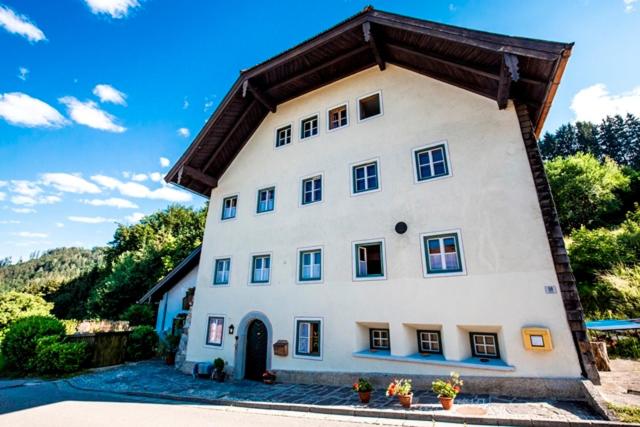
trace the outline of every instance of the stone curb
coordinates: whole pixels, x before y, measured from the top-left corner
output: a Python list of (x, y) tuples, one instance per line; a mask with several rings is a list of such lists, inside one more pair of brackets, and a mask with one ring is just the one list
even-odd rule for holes
[(458, 423), (481, 425), (522, 426), (533, 427), (544, 426), (581, 427), (585, 426), (640, 427), (640, 423), (624, 423), (616, 421), (586, 420), (574, 420), (568, 421), (522, 418), (501, 418), (477, 416), (439, 414), (441, 413), (378, 409), (360, 408), (281, 403), (248, 401), (221, 399), (213, 399), (200, 397), (136, 391), (110, 391), (84, 387), (73, 384), (70, 380), (65, 380), (68, 385), (76, 389), (84, 391), (120, 394), (124, 395), (182, 402), (255, 409), (286, 411), (305, 413), (317, 413), (331, 415), (382, 418), (416, 421), (422, 421)]

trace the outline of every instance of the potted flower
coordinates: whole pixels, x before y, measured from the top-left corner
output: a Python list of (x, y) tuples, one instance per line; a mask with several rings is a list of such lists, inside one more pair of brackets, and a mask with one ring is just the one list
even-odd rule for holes
[(225, 361), (221, 358), (216, 358), (213, 363), (213, 367), (214, 369), (213, 373), (212, 378), (213, 379), (218, 382), (224, 382), (226, 377), (226, 372), (224, 371), (225, 365)]
[(262, 378), (264, 383), (267, 384), (272, 384), (275, 382), (276, 378), (276, 374), (273, 372), (267, 370), (263, 373)]
[(413, 397), (411, 379), (396, 379), (390, 383), (387, 389), (386, 394), (388, 396), (397, 396), (402, 406), (406, 408), (410, 408), (412, 403), (412, 399)]
[(176, 335), (168, 334), (160, 341), (159, 350), (162, 355), (165, 359), (165, 363), (168, 365), (174, 365), (176, 353), (178, 349), (180, 341), (180, 335)]
[(373, 388), (369, 381), (363, 378), (359, 378), (357, 382), (354, 383), (352, 389), (358, 393), (361, 403), (368, 404), (370, 400), (371, 394)]
[(436, 394), (444, 410), (450, 410), (454, 404), (454, 400), (460, 391), (463, 383), (458, 372), (451, 372), (450, 377), (447, 381), (439, 379), (433, 382), (432, 383), (432, 389)]

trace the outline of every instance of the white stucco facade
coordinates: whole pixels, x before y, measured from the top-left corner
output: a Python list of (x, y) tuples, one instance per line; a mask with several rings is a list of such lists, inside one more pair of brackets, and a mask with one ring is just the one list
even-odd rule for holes
[[(270, 369), (361, 373), (376, 372), (399, 374), (448, 374), (453, 368), (465, 375), (535, 377), (580, 377), (580, 367), (559, 292), (545, 293), (545, 285), (559, 287), (514, 106), (500, 111), (492, 100), (389, 64), (385, 72), (373, 67), (278, 106), (277, 113), (268, 115), (224, 174), (211, 195), (186, 353), (188, 361), (210, 361), (220, 356), (233, 366), (244, 362), (236, 359), (236, 338), (227, 332), (228, 325), (236, 325), (236, 336), (247, 313), (260, 312), (270, 321), (270, 344), (283, 339), (289, 342), (289, 355), (281, 357), (268, 348)], [(458, 230), (463, 254), (464, 274), (425, 276), (421, 234)], [(446, 141), (451, 172), (449, 177), (416, 182), (413, 149)], [(354, 280), (354, 241), (383, 240), (385, 277), (379, 280)], [(320, 358), (295, 357), (297, 317), (322, 320)], [(469, 332), (497, 333), (501, 363), (474, 363), (471, 359)], [(352, 195), (352, 165), (372, 159), (378, 160), (380, 191)], [(298, 249), (322, 247), (322, 280), (317, 283), (298, 283)], [(417, 329), (440, 330), (444, 362), (417, 356)], [(532, 326), (550, 329), (554, 350), (540, 353), (524, 349), (521, 329)], [(361, 122), (357, 115), (357, 98), (380, 90), (384, 114)], [(319, 174), (323, 175), (323, 201), (301, 206), (301, 179)], [(250, 283), (252, 254), (271, 254), (270, 282), (258, 285)], [(369, 327), (383, 327), (390, 330), (390, 353), (369, 354)], [(349, 126), (332, 131), (327, 131), (327, 109), (346, 102), (348, 106)], [(208, 315), (224, 316), (223, 344), (217, 347), (206, 344)], [(275, 211), (256, 215), (258, 189), (275, 186)], [(231, 258), (229, 285), (213, 285), (214, 262), (220, 258)], [(300, 141), (300, 119), (319, 112), (319, 135)], [(238, 195), (236, 219), (221, 221), (222, 199), (229, 195)], [(292, 143), (275, 149), (275, 129), (292, 123)], [(405, 234), (398, 234), (393, 228), (401, 220), (409, 226)], [(191, 284), (171, 289), (182, 295)]]
[(160, 336), (171, 333), (173, 319), (179, 314), (188, 312), (183, 309), (183, 299), (188, 289), (195, 288), (198, 275), (198, 266), (196, 266), (182, 278), (172, 287), (168, 291), (164, 293), (158, 304), (158, 310), (156, 324), (156, 330)]

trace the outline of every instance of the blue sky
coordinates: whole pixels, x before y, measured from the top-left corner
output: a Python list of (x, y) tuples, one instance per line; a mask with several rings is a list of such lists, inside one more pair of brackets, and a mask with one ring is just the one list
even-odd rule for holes
[[(116, 222), (130, 223), (175, 201), (200, 207), (205, 199), (163, 184), (161, 178), (201, 128), (241, 70), (262, 61), (360, 11), (372, 1), (266, 1), (56, 0), (54, 4), (40, 0), (0, 0), (0, 231), (0, 256), (26, 257), (31, 251), (69, 245), (89, 247), (106, 244), (112, 237)], [(577, 43), (546, 125), (547, 131), (574, 119), (597, 120), (607, 114), (630, 111), (640, 115), (640, 0), (511, 1), (422, 1), (374, 1), (375, 8), (445, 23), (507, 34)]]

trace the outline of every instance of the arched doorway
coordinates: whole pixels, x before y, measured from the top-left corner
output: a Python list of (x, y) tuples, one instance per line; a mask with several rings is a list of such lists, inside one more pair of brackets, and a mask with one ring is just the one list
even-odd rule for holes
[(247, 329), (245, 360), (245, 379), (261, 380), (267, 366), (268, 333), (267, 328), (263, 322), (258, 319), (252, 320)]

